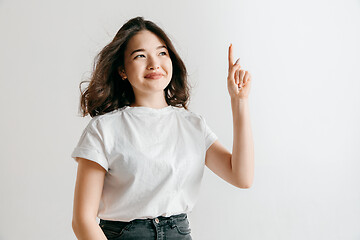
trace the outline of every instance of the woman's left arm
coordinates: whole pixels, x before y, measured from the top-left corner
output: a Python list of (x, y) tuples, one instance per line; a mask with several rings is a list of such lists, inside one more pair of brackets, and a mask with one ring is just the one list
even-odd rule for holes
[(231, 99), (232, 112), (233, 116), (233, 144), (231, 160), (232, 169), (235, 179), (237, 179), (239, 185), (244, 186), (244, 188), (249, 188), (252, 184), (254, 177), (254, 146), (250, 120), (248, 99)]
[(248, 98), (251, 84), (251, 76), (249, 72), (242, 69), (239, 63), (239, 58), (233, 65), (232, 43), (229, 48), (229, 60), (228, 89), (230, 95), (233, 119), (233, 146), (231, 160), (232, 171), (235, 179), (237, 179), (239, 185), (244, 186), (248, 188), (252, 185), (254, 177), (254, 145), (250, 121), (249, 100)]

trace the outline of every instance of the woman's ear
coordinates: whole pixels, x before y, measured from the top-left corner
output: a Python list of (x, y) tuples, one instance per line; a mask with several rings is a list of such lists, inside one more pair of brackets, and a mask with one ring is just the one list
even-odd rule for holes
[(122, 79), (125, 80), (127, 77), (123, 68), (121, 67), (119, 67), (118, 70), (118, 72)]

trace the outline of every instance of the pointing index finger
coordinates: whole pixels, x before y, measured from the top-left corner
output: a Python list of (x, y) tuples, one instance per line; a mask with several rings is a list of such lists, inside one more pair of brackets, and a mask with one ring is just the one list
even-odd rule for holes
[(229, 71), (232, 66), (233, 64), (233, 57), (232, 42), (229, 47), (228, 55), (229, 69)]

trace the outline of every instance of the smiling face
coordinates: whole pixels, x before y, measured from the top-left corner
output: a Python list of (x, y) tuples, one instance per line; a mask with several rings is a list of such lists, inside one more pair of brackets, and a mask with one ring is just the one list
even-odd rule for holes
[[(172, 77), (172, 62), (164, 42), (155, 34), (147, 30), (142, 30), (131, 38), (128, 43), (124, 53), (124, 61), (125, 69), (119, 69), (119, 73), (122, 78), (127, 78), (132, 86), (136, 98), (141, 95), (146, 95), (156, 93), (164, 97), (164, 90), (170, 82)], [(147, 74), (156, 73), (163, 74), (159, 77), (147, 77)]]

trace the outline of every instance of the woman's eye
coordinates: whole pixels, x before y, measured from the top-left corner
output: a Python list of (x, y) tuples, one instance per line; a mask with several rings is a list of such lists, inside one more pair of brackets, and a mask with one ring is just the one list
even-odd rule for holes
[[(164, 54), (161, 56), (167, 55), (167, 53), (165, 52), (160, 52), (160, 54)], [(146, 56), (142, 54), (141, 55), (137, 55), (136, 57), (133, 58), (135, 59), (140, 56)]]
[(140, 56), (145, 56), (143, 55), (137, 55), (134, 59)]

